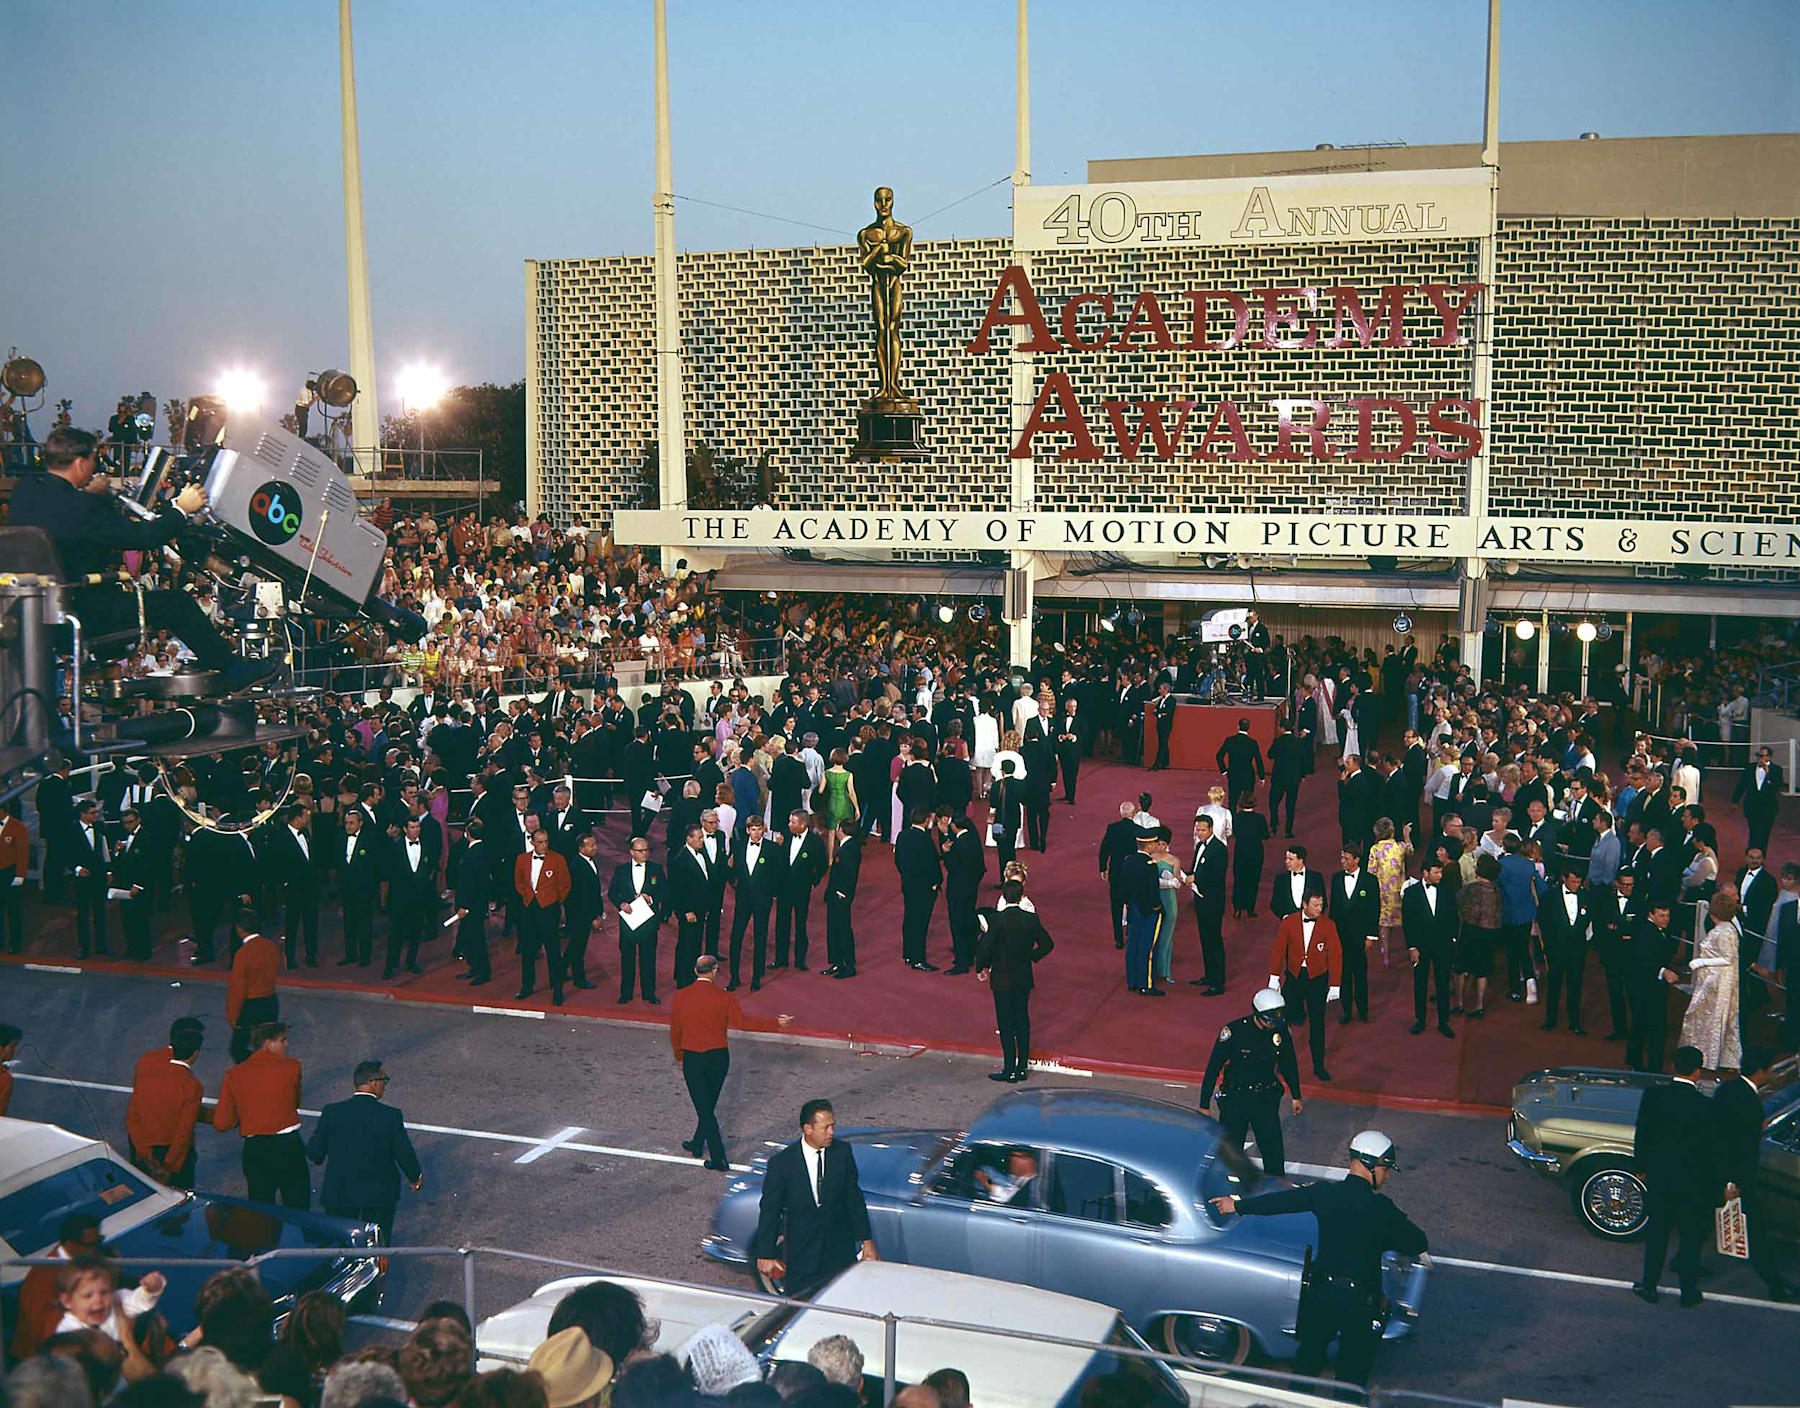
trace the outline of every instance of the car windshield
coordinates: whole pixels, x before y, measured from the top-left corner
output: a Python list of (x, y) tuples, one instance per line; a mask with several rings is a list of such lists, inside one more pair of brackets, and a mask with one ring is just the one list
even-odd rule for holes
[(1769, 1081), (1760, 1088), (1765, 1122), (1772, 1122), (1800, 1107), (1800, 1062), (1784, 1062), (1782, 1068), (1772, 1073)]
[[(1158, 1360), (1133, 1356), (1117, 1356), (1101, 1353), (1095, 1355), (1084, 1371), (1081, 1383), (1100, 1377), (1115, 1377), (1143, 1384), (1144, 1388), (1120, 1393), (1120, 1400), (1152, 1405), (1156, 1408), (1172, 1408), (1189, 1403), (1189, 1396), (1167, 1365)], [(1121, 1318), (1116, 1320), (1104, 1343), (1110, 1347), (1146, 1351), (1151, 1347)], [(1075, 1400), (1072, 1393), (1067, 1401)]]
[(0, 1199), (0, 1239), (20, 1254), (33, 1255), (55, 1243), (60, 1222), (71, 1213), (86, 1213), (103, 1220), (122, 1209), (152, 1197), (154, 1188), (128, 1169), (108, 1158), (94, 1158), (47, 1176)]

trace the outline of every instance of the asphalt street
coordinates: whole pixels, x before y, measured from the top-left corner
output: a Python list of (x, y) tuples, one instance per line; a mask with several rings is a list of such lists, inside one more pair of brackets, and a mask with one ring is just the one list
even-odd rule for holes
[[(693, 1117), (663, 1029), (602, 1022), (493, 1016), (337, 994), (290, 994), (282, 1000), (310, 1109), (348, 1095), (355, 1062), (379, 1056), (393, 1079), (387, 1095), (413, 1126), (426, 1183), (400, 1205), (397, 1244), (501, 1247), (633, 1272), (730, 1286), (746, 1282), (698, 1250), (726, 1176), (706, 1171), (679, 1149)], [(1683, 1312), (1670, 1293), (1652, 1310), (1611, 1284), (1637, 1275), (1639, 1248), (1601, 1243), (1577, 1226), (1565, 1189), (1516, 1165), (1497, 1119), (1364, 1108), (1319, 1100), (1286, 1122), (1289, 1161), (1338, 1165), (1353, 1133), (1373, 1124), (1397, 1141), (1402, 1167), (1386, 1191), (1427, 1231), (1437, 1263), (1418, 1335), (1384, 1349), (1376, 1372), (1384, 1383), (1495, 1404), (1506, 1398), (1572, 1406), (1794, 1403), (1792, 1348), (1800, 1322), (1792, 1307), (1714, 1301)], [(7, 969), (0, 1016), (26, 1028), (11, 1114), (101, 1136), (122, 1148), (125, 1093), (138, 1054), (165, 1041), (169, 1020), (190, 1013), (208, 1019), (208, 1042), (195, 1067), (211, 1095), (228, 1063), (221, 986)], [(927, 1054), (900, 1058), (737, 1035), (720, 1115), (734, 1163), (794, 1137), (801, 1102), (821, 1094), (833, 1100), (840, 1124), (961, 1128), (998, 1094), (981, 1061)], [(462, 1293), (457, 1264), (398, 1260), (383, 1313), (409, 1319), (430, 1299)], [(554, 1268), (492, 1258), (479, 1266), (479, 1311), (492, 1314), (556, 1275)], [(237, 1136), (201, 1133), (198, 1186), (242, 1193)], [(1708, 1292), (1757, 1300), (1763, 1287), (1745, 1267), (1712, 1257)], [(1108, 1085), (1190, 1104), (1192, 1087), (1045, 1074), (1039, 1084)]]

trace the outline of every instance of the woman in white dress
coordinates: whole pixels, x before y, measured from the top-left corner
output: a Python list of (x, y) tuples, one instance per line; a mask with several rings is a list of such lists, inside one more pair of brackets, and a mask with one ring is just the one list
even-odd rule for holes
[(1321, 676), (1314, 686), (1313, 695), (1317, 708), (1320, 736), (1316, 743), (1325, 746), (1336, 746), (1339, 740), (1334, 705), (1335, 688), (1332, 680)]
[(995, 708), (995, 702), (991, 696), (983, 696), (974, 719), (973, 764), (975, 771), (976, 795), (984, 799), (988, 793), (995, 756), (999, 749), (1000, 736), (999, 721)]
[(1342, 756), (1356, 755), (1361, 757), (1359, 734), (1354, 711), (1356, 693), (1354, 689), (1344, 691), (1343, 697), (1343, 707), (1337, 711), (1337, 718), (1341, 726), (1340, 735), (1342, 742)]
[(1704, 1067), (1715, 1073), (1738, 1069), (1741, 1062), (1739, 1011), (1738, 930), (1733, 921), (1740, 907), (1736, 896), (1729, 891), (1712, 897), (1707, 911), (1712, 925), (1698, 945), (1689, 966), (1694, 980), (1690, 1002), (1682, 1022), (1679, 1045), (1694, 1046), (1702, 1052)]

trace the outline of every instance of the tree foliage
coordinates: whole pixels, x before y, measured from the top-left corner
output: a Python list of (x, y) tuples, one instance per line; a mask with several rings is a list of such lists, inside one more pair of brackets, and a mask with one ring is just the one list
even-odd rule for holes
[[(526, 453), (525, 384), (522, 380), (503, 386), (489, 383), (451, 388), (437, 404), (422, 413), (424, 441), (428, 449), (451, 450), (479, 449), (482, 453), (482, 472), (486, 477), (499, 480), (501, 500), (524, 502)], [(420, 443), (421, 413), (409, 410), (404, 416), (383, 416), (381, 439), (384, 445), (413, 449)]]

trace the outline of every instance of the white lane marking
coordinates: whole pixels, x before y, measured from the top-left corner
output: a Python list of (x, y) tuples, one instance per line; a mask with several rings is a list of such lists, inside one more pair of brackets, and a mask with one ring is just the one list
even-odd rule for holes
[[(701, 1168), (700, 1160), (687, 1156), (566, 1140), (555, 1147), (576, 1152)], [(404, 1126), (410, 1131), (497, 1142), (534, 1146), (544, 1142), (538, 1137), (406, 1121)], [(21, 1073), (14, 1076), (17, 1080), (129, 1095), (133, 1090), (130, 1086)], [(298, 1113), (305, 1117), (318, 1118), (320, 1111), (301, 1108)], [(732, 1172), (750, 1172), (749, 1164), (730, 1164)], [(213, 1106), (217, 1101), (208, 1097), (203, 1103)], [(772, 1143), (769, 1147), (783, 1147)]]
[(468, 1009), (473, 1013), (478, 1014), (495, 1015), (542, 1020), (547, 1017), (547, 1012), (527, 1009), (509, 1009), (490, 1006), (476, 1005)]
[(538, 1143), (514, 1160), (515, 1164), (523, 1165), (535, 1162), (545, 1154), (565, 1144), (575, 1136), (585, 1132), (585, 1127), (563, 1127), (558, 1133)]
[[(1437, 1255), (1431, 1256), (1432, 1266), (1445, 1266), (1612, 1289), (1629, 1290), (1634, 1283), (1627, 1280), (1594, 1276)], [(1767, 1299), (1707, 1291), (1704, 1296), (1709, 1301), (1767, 1309), (1790, 1313), (1800, 1313), (1800, 1303), (1782, 1303)]]
[[(1288, 1174), (1302, 1176), (1331, 1181), (1341, 1181), (1347, 1177), (1347, 1168), (1326, 1166), (1302, 1162), (1284, 1161), (1284, 1168)], [(1256, 1142), (1253, 1134), (1248, 1136), (1243, 1147), (1248, 1158), (1260, 1169), (1264, 1166), (1259, 1153), (1250, 1152), (1256, 1148)]]
[(1093, 1078), (1094, 1072), (1065, 1065), (1053, 1060), (1028, 1060), (1028, 1067), (1033, 1071), (1089, 1078)]
[(85, 971), (79, 967), (27, 962), (21, 966), (27, 971), (72, 975), (80, 975)]

